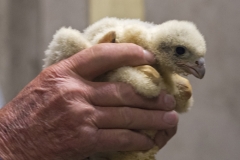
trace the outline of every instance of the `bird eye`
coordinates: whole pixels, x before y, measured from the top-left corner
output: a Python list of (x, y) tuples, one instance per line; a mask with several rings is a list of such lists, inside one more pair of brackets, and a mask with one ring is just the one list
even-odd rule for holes
[(176, 50), (175, 50), (178, 55), (182, 55), (186, 52), (185, 48), (181, 47), (176, 47)]

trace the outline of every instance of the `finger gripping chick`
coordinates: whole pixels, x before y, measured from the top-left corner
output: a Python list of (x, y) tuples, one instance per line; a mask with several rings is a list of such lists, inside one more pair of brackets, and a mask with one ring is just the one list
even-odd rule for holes
[[(130, 19), (105, 18), (90, 26), (82, 33), (71, 28), (62, 28), (56, 33), (46, 52), (44, 68), (70, 56), (86, 48), (99, 43), (134, 43), (153, 53), (157, 62), (154, 66), (147, 65), (134, 67), (128, 66), (122, 67), (101, 76), (96, 79), (96, 81), (103, 81), (124, 82), (129, 84), (140, 94), (148, 98), (157, 97), (161, 90), (165, 90), (170, 94), (174, 95), (176, 100), (176, 111), (180, 112), (184, 112), (188, 111), (193, 102), (192, 93), (192, 88), (189, 82), (184, 76), (191, 74), (198, 78), (203, 79), (205, 72), (205, 62), (204, 58), (206, 51), (206, 45), (203, 36), (192, 22), (172, 20), (158, 25), (138, 20)], [(146, 152), (119, 152), (99, 154), (94, 155), (89, 159), (96, 160), (100, 159), (121, 160), (152, 160), (158, 149), (156, 147)], [(153, 138), (156, 131), (141, 131)]]

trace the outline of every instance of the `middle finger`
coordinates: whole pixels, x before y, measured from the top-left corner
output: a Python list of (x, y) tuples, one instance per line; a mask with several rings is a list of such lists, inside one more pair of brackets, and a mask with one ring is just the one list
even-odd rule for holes
[(147, 130), (151, 130), (149, 129), (159, 130), (171, 128), (177, 125), (178, 121), (178, 114), (174, 111), (164, 112), (166, 111), (152, 110), (145, 110), (137, 108), (121, 107), (96, 107), (97, 112), (95, 113), (97, 114), (95, 120), (97, 121), (93, 122), (97, 125), (98, 128), (103, 129), (126, 129)]
[(95, 83), (89, 82), (93, 89), (91, 93), (90, 100), (93, 105), (98, 106), (128, 106), (138, 108), (148, 109), (163, 110), (173, 110), (175, 107), (176, 103), (174, 97), (168, 94), (165, 93), (167, 92), (162, 91), (158, 97), (152, 98), (146, 98), (137, 93), (136, 92), (130, 85), (120, 82), (101, 82)]

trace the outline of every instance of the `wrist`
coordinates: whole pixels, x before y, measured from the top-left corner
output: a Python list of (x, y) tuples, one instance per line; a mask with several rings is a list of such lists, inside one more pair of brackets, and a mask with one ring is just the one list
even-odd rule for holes
[(4, 108), (0, 110), (0, 160), (1, 158), (4, 160), (11, 160), (16, 159), (20, 160), (27, 159), (23, 156), (25, 155), (19, 153), (24, 152), (24, 140), (23, 142), (24, 137), (21, 136), (21, 131), (18, 129), (22, 126), (14, 122), (14, 118), (10, 118), (12, 117), (10, 116), (14, 114), (10, 112), (11, 108), (12, 107), (5, 106)]
[(31, 116), (28, 114), (27, 107), (30, 111), (30, 106), (23, 105), (25, 104), (20, 103), (19, 98), (20, 97), (17, 97), (0, 110), (0, 158), (2, 158), (2, 160), (12, 160), (19, 159), (17, 160), (35, 159), (33, 158), (38, 159), (38, 151), (37, 147), (35, 147), (34, 143), (31, 143), (32, 138), (34, 137), (34, 133), (29, 132), (29, 123), (31, 126)]

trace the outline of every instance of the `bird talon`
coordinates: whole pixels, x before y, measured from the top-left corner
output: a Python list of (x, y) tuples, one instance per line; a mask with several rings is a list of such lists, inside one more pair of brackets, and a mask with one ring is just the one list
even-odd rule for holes
[(161, 78), (159, 73), (152, 67), (148, 65), (144, 65), (135, 67), (134, 68), (144, 73), (157, 87), (161, 81)]

